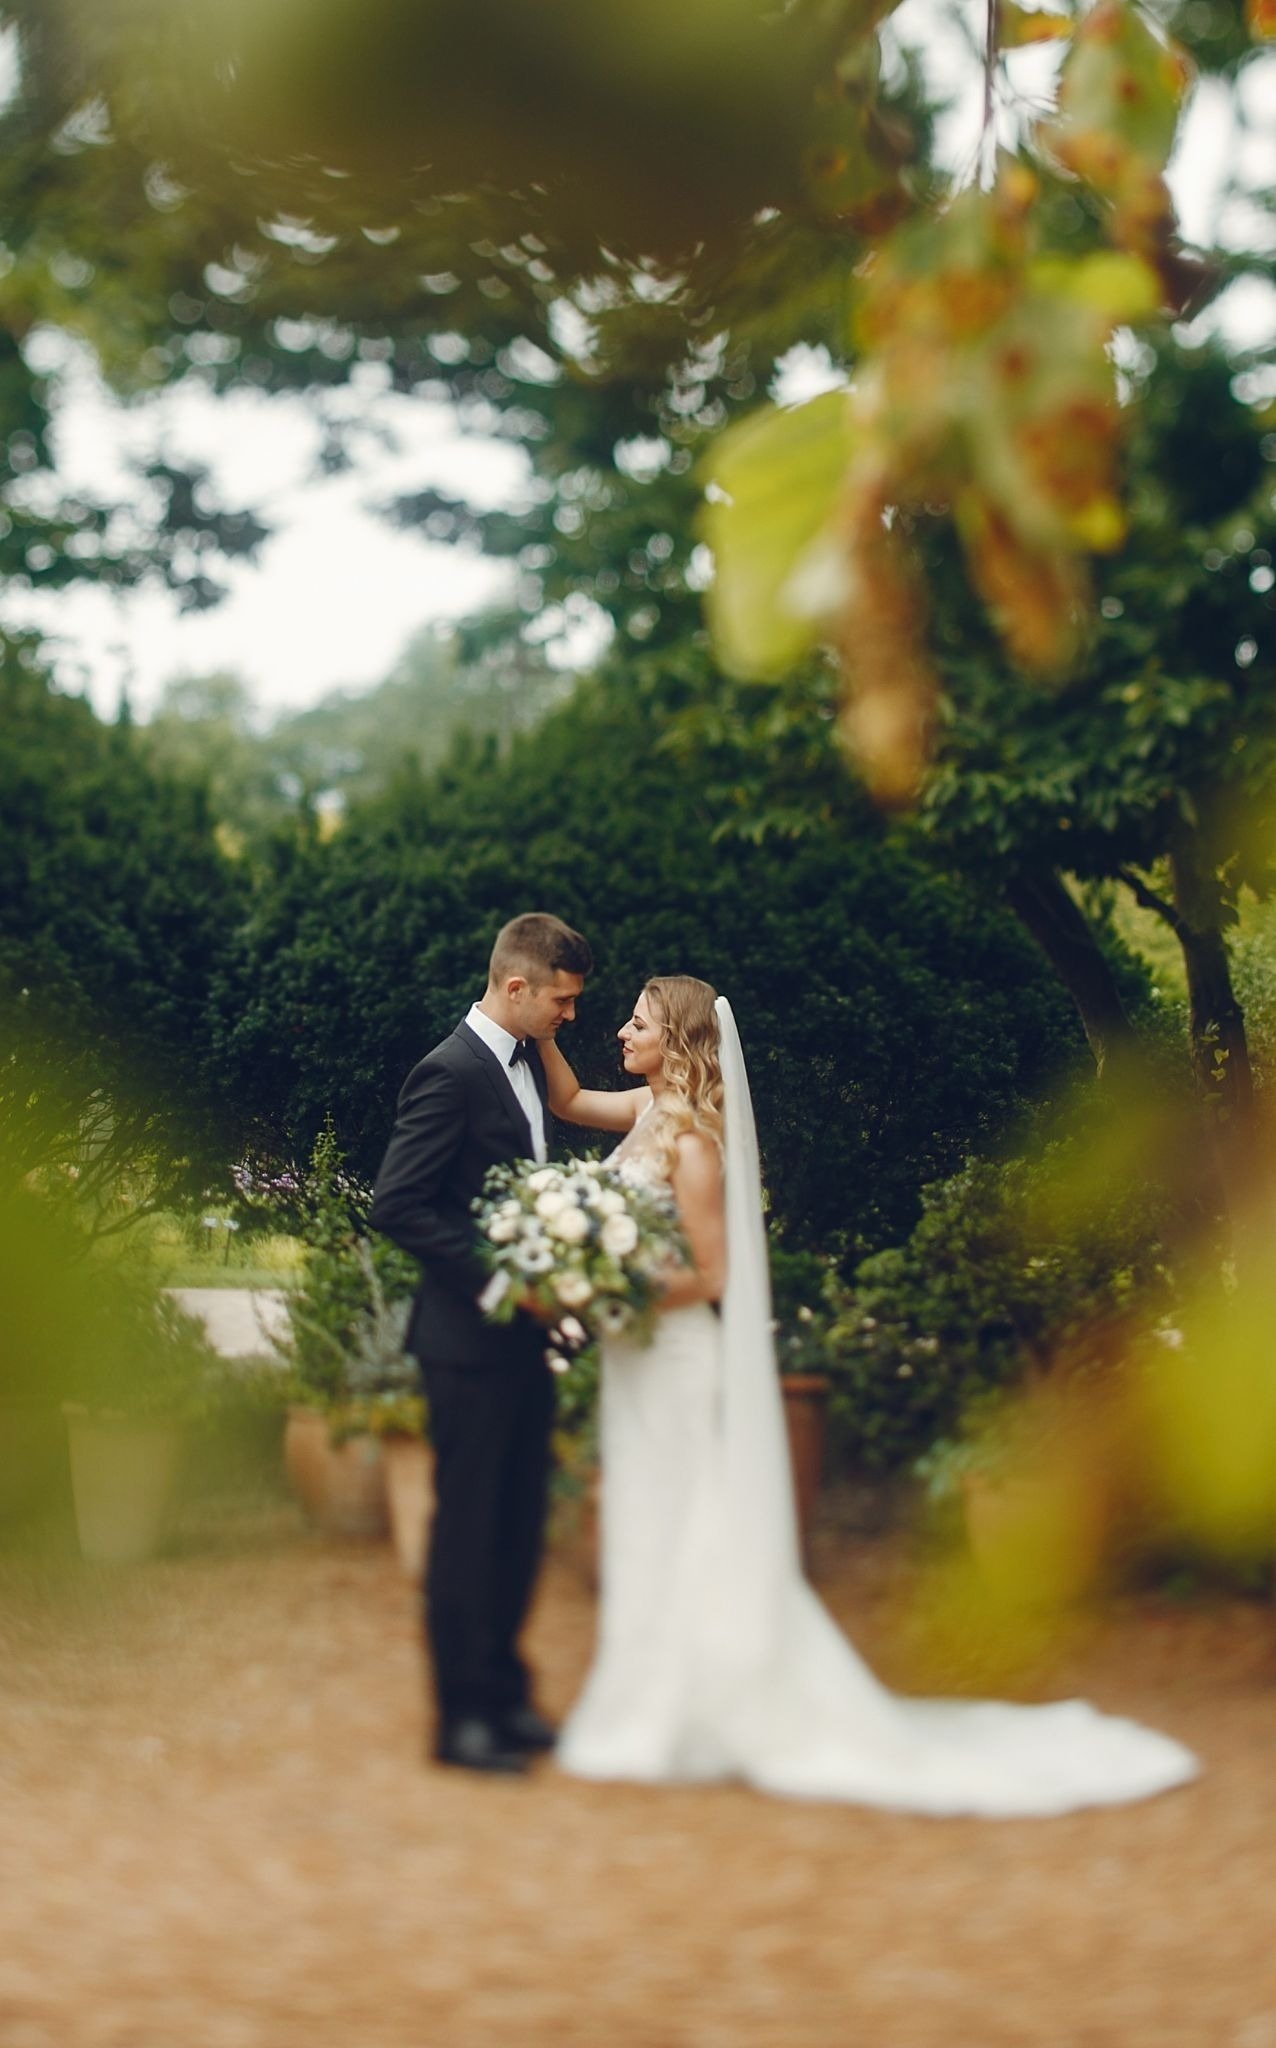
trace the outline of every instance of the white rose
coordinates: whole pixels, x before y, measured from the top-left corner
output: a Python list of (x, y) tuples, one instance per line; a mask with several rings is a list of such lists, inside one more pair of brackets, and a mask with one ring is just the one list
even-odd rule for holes
[(506, 1244), (512, 1242), (519, 1234), (518, 1217), (512, 1218), (498, 1213), (487, 1225), (487, 1235), (492, 1242), (498, 1244)]
[(560, 1186), (562, 1177), (558, 1168), (549, 1166), (541, 1166), (527, 1177), (526, 1186), (534, 1195)]
[(589, 1234), (589, 1221), (580, 1209), (570, 1204), (563, 1204), (561, 1211), (549, 1220), (548, 1226), (549, 1234), (567, 1244), (578, 1244)]
[(536, 1213), (547, 1223), (560, 1214), (568, 1205), (568, 1198), (559, 1190), (550, 1188), (538, 1195), (535, 1204)]
[(593, 1288), (585, 1274), (567, 1271), (558, 1275), (553, 1282), (554, 1291), (558, 1299), (566, 1308), (581, 1308), (592, 1298)]
[(618, 1191), (605, 1189), (597, 1195), (594, 1206), (603, 1217), (612, 1217), (626, 1213), (626, 1200)]
[(638, 1227), (629, 1215), (622, 1213), (610, 1214), (600, 1233), (600, 1241), (604, 1250), (611, 1256), (623, 1257), (635, 1250), (639, 1241)]

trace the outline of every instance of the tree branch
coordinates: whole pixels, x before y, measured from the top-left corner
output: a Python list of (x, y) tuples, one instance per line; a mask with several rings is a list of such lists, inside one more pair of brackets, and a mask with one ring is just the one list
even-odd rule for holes
[(1163, 920), (1181, 942), (1190, 934), (1190, 929), (1172, 904), (1152, 890), (1132, 869), (1123, 867), (1116, 869), (1116, 877), (1128, 887), (1141, 907), (1150, 910)]
[(999, 0), (986, 0), (986, 26), (983, 71), (983, 111), (979, 153), (980, 163), (980, 183), (991, 179), (995, 161), (994, 103), (1000, 20)]

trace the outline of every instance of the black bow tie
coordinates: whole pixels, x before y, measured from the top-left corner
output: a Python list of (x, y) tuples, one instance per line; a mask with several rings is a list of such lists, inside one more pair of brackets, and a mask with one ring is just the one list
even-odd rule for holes
[(529, 1039), (519, 1039), (515, 1044), (509, 1058), (508, 1065), (511, 1070), (518, 1066), (521, 1062), (529, 1062), (533, 1056), (533, 1042)]

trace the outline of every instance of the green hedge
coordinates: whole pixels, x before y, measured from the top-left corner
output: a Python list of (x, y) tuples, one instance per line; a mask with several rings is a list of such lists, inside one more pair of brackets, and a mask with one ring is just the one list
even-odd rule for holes
[(854, 798), (798, 841), (725, 836), (723, 800), (706, 798), (695, 759), (661, 750), (667, 706), (614, 680), (582, 688), (574, 702), (499, 760), (491, 749), (462, 751), (434, 782), (407, 778), (326, 844), (298, 845), (265, 880), (217, 997), (220, 1055), (230, 1092), (253, 1116), (262, 1149), (304, 1158), (329, 1111), (353, 1170), (371, 1176), (388, 1136), (397, 1088), (410, 1065), (454, 1024), (482, 988), (488, 949), (499, 924), (522, 908), (552, 908), (588, 934), (598, 963), (564, 1047), (585, 1081), (605, 1085), (620, 1078), (614, 1035), (648, 974), (697, 972), (731, 997), (748, 1057), (772, 1198), (787, 1239), (854, 1257), (905, 1235), (917, 1217), (919, 1189), (988, 1144), (1066, 1062), (1085, 1057), (1068, 1003), (1014, 921), (933, 869)]

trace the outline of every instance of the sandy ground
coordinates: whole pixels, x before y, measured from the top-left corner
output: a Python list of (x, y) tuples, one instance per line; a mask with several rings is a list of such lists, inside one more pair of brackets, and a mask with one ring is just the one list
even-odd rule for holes
[[(739, 1787), (649, 1790), (573, 1784), (545, 1766), (524, 1782), (483, 1781), (429, 1766), (413, 1597), (386, 1549), (341, 1549), (313, 1536), (279, 1505), (207, 1524), (164, 1561), (118, 1574), (29, 1557), (0, 1560), (0, 2048), (550, 2048), (1003, 2048), (1276, 2048), (1276, 1619), (1263, 1602), (1127, 1602), (1041, 1691), (1076, 1691), (1155, 1723), (1193, 1744), (1207, 1766), (1199, 1784), (1144, 1806), (1031, 1823), (939, 1822), (772, 1801)], [(826, 1536), (814, 1555), (821, 1592), (864, 1647), (889, 1669), (891, 1618), (910, 1568), (897, 1540)], [(580, 1679), (590, 1648), (592, 1602), (578, 1558), (561, 1547), (548, 1565), (530, 1636), (546, 1707), (561, 1713)]]

